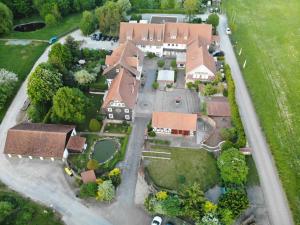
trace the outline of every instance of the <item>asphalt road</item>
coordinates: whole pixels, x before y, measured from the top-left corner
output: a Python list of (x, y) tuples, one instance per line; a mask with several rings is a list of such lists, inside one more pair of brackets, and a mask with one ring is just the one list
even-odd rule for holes
[(250, 145), (253, 149), (253, 156), (259, 175), (261, 184), (264, 194), (265, 200), (271, 223), (274, 225), (290, 225), (294, 224), (285, 194), (281, 184), (275, 164), (270, 150), (260, 126), (254, 107), (246, 86), (229, 38), (225, 31), (227, 24), (226, 16), (220, 16), (220, 23), (218, 30), (220, 37), (220, 42), (221, 48), (225, 53), (226, 62), (231, 66), (232, 74), (236, 87), (236, 97), (246, 134)]

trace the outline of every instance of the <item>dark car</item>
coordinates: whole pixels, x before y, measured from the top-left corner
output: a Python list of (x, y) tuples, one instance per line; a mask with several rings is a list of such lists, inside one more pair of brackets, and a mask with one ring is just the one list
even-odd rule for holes
[(105, 41), (106, 37), (104, 35), (101, 37), (101, 41)]
[(108, 36), (108, 41), (110, 41), (114, 38), (112, 36)]
[(217, 51), (213, 53), (213, 57), (222, 57), (226, 54), (222, 51)]

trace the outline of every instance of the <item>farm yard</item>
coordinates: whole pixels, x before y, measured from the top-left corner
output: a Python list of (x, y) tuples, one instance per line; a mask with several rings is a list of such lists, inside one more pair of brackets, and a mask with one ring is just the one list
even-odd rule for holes
[(300, 14), (300, 2), (296, 0), (286, 1), (274, 0), (271, 5), (267, 0), (258, 1), (228, 0), (225, 3), (225, 7), (233, 33), (233, 40), (237, 54), (242, 47), (242, 54), (239, 58), (241, 66), (246, 58), (247, 65), (243, 72), (252, 98), (263, 129), (265, 133), (277, 166), (281, 180), (286, 192), (294, 218), (296, 224), (300, 224), (300, 191), (298, 182), (300, 178), (299, 158), (300, 156), (299, 143), (300, 127), (299, 123), (300, 117), (300, 109), (299, 105), (300, 93), (299, 94), (300, 83), (299, 79), (300, 73), (299, 63), (300, 55), (300, 29), (300, 20), (296, 19)]

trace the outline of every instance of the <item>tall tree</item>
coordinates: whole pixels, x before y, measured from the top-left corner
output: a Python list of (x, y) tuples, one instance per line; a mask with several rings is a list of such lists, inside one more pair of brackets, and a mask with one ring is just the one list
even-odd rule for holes
[(244, 183), (246, 181), (248, 173), (248, 168), (245, 160), (245, 156), (238, 150), (234, 148), (231, 148), (222, 153), (220, 157), (218, 159), (217, 163), (220, 170), (222, 179), (226, 182), (227, 182), (240, 185)]
[(95, 29), (95, 21), (93, 13), (88, 11), (84, 11), (82, 15), (81, 21), (80, 22), (79, 27), (81, 31), (84, 35), (88, 35), (92, 33)]
[(57, 92), (53, 98), (53, 111), (52, 118), (53, 122), (61, 122), (74, 123), (78, 124), (84, 121), (87, 104), (87, 100), (88, 101), (86, 97), (80, 90), (76, 88), (62, 87)]
[(191, 21), (193, 17), (199, 9), (199, 0), (185, 0), (183, 4), (185, 11), (188, 17), (189, 21)]
[(12, 96), (13, 92), (14, 89), (18, 80), (18, 78), (16, 74), (12, 72), (10, 72), (4, 69), (0, 69), (0, 110), (4, 107), (6, 102), (8, 98)]
[(161, 0), (161, 8), (164, 9), (171, 9), (175, 8), (175, 0)]
[(48, 59), (51, 64), (57, 68), (60, 72), (65, 73), (66, 71), (66, 70), (70, 69), (73, 59), (72, 60), (72, 55), (69, 48), (66, 46), (59, 43), (53, 45), (49, 53), (49, 59)]
[(211, 14), (208, 16), (207, 23), (210, 24), (215, 28), (218, 26), (219, 22), (219, 17), (216, 13), (212, 13), (214, 14)]
[(0, 2), (0, 34), (5, 34), (10, 32), (12, 28), (13, 24), (13, 15), (11, 10), (4, 4)]
[(59, 73), (47, 69), (43, 69), (43, 65), (37, 67), (34, 72), (30, 75), (27, 86), (27, 92), (29, 97), (32, 102), (36, 104), (41, 103), (51, 103), (53, 97), (56, 93), (59, 88), (63, 86), (62, 81), (62, 75)]

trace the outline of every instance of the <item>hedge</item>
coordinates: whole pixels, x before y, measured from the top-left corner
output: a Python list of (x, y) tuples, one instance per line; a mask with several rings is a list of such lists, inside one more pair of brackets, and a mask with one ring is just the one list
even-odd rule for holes
[(237, 148), (240, 148), (245, 146), (246, 144), (246, 139), (244, 129), (240, 116), (238, 107), (236, 102), (235, 95), (235, 85), (232, 76), (230, 67), (226, 63), (225, 68), (225, 76), (227, 81), (228, 91), (228, 100), (230, 105), (231, 111), (231, 117), (233, 125), (237, 130), (237, 140), (235, 144)]
[(185, 10), (183, 9), (137, 9), (133, 11), (136, 13), (154, 13), (171, 14), (185, 14)]

